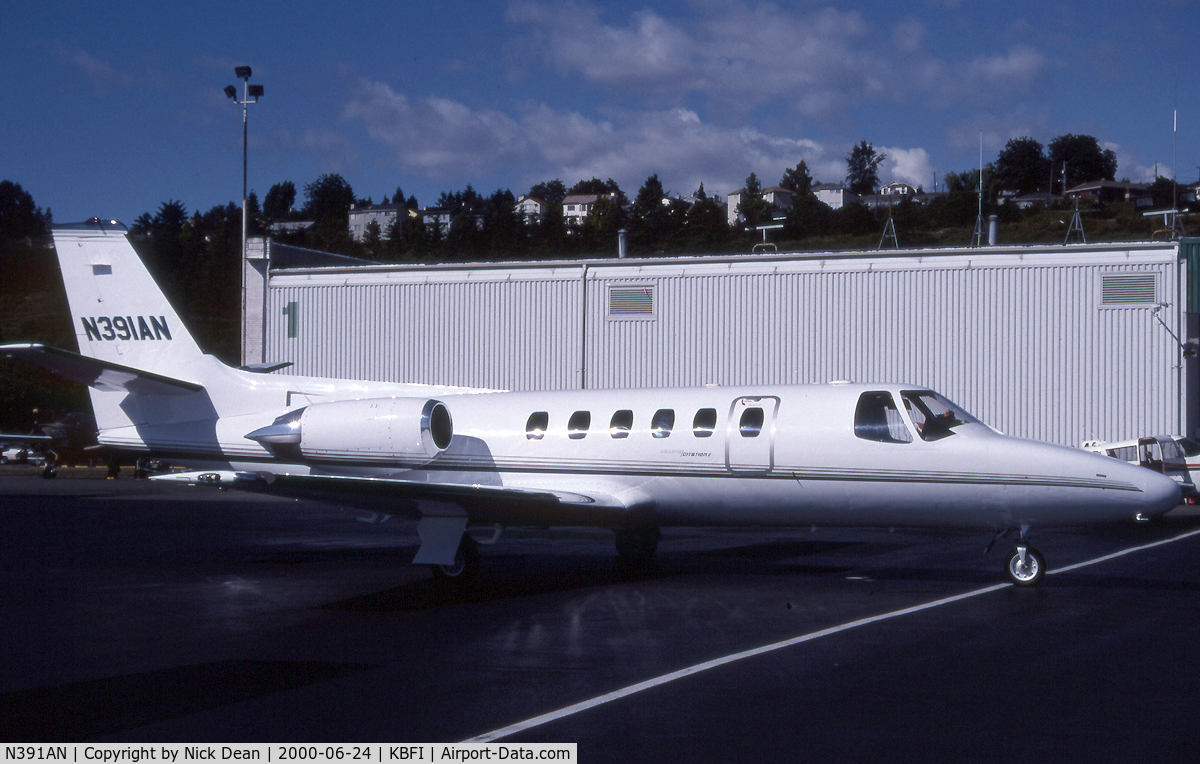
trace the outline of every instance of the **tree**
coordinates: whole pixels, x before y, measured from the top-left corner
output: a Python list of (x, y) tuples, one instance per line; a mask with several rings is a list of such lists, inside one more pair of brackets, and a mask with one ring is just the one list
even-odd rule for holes
[(886, 158), (886, 154), (876, 152), (872, 145), (863, 140), (846, 156), (848, 170), (846, 178), (848, 191), (856, 195), (861, 196), (874, 193), (880, 184), (878, 172), (878, 167)]
[(497, 255), (512, 255), (524, 250), (526, 229), (522, 219), (516, 211), (516, 198), (509, 189), (498, 189), (486, 199), (483, 223), (483, 241), (491, 252)]
[(1098, 141), (1094, 136), (1066, 134), (1055, 138), (1049, 143), (1049, 158), (1055, 173), (1061, 173), (1066, 168), (1065, 189), (1069, 189), (1082, 183), (1104, 180), (1114, 181), (1117, 168), (1117, 160), (1114, 152), (1108, 149), (1101, 149)]
[(786, 217), (784, 235), (791, 238), (804, 238), (809, 236), (829, 234), (833, 226), (833, 211), (825, 204), (817, 200), (814, 194), (810, 192), (806, 194), (795, 193)]
[(974, 193), (978, 190), (979, 172), (978, 168), (961, 172), (946, 172), (943, 178), (943, 183), (947, 192), (962, 191), (967, 191)]
[(748, 229), (770, 221), (771, 214), (770, 205), (763, 198), (761, 184), (756, 175), (753, 171), (747, 178), (736, 210), (743, 223)]
[(52, 220), (50, 212), (35, 206), (32, 196), (18, 184), (4, 179), (0, 184), (0, 243), (32, 237), (44, 234)]
[(263, 214), (269, 220), (287, 220), (290, 216), (296, 197), (296, 190), (294, 184), (290, 181), (285, 181), (274, 185), (270, 188), (263, 200)]
[(364, 246), (373, 257), (379, 254), (383, 240), (381, 227), (377, 220), (372, 219), (367, 223), (364, 233)]
[(246, 213), (249, 224), (249, 230), (255, 233), (261, 233), (262, 228), (259, 221), (262, 215), (257, 194), (253, 190), (248, 193), (246, 204)]
[(1175, 198), (1179, 190), (1177, 183), (1170, 178), (1162, 176), (1157, 176), (1150, 188), (1154, 208), (1159, 209), (1167, 209), (1176, 207), (1178, 202)]
[(637, 246), (652, 250), (660, 248), (662, 241), (667, 235), (668, 209), (663, 205), (664, 190), (661, 182), (656, 174), (651, 174), (636, 195), (633, 205), (631, 227), (631, 236), (633, 243)]
[(479, 193), (475, 191), (472, 185), (468, 184), (462, 192), (442, 192), (435, 206), (449, 210), (453, 216), (465, 212), (476, 212), (482, 210), (485, 200)]
[(183, 226), (189, 221), (184, 204), (177, 200), (170, 200), (162, 203), (152, 222), (151, 233), (154, 237), (163, 240), (167, 240), (178, 237), (183, 230)]
[(688, 246), (704, 249), (719, 249), (728, 243), (730, 236), (730, 230), (724, 210), (716, 200), (701, 195), (703, 191), (702, 185), (696, 195), (698, 200), (686, 214), (686, 229)]
[(793, 196), (810, 195), (813, 181), (805, 161), (801, 160), (796, 167), (787, 169), (779, 182), (779, 186), (793, 192)]
[(542, 201), (548, 205), (561, 205), (567, 194), (567, 190), (564, 183), (560, 179), (555, 179), (550, 181), (546, 181), (533, 185), (528, 192), (528, 196)]
[(312, 183), (306, 184), (305, 189), (306, 204), (303, 210), (303, 215), (314, 222), (314, 232), (325, 246), (344, 250), (350, 241), (348, 231), (348, 220), (350, 207), (357, 201), (350, 184), (337, 174), (324, 174)]
[(595, 177), (590, 180), (582, 180), (577, 183), (568, 191), (568, 195), (593, 195), (602, 196), (608, 194), (617, 206), (622, 207), (628, 204), (627, 197), (614, 180), (610, 178), (606, 181), (602, 181)]
[(1031, 137), (1023, 137), (1009, 140), (989, 170), (990, 182), (996, 191), (1008, 191), (1018, 195), (1030, 194), (1048, 188), (1050, 182), (1051, 162), (1044, 152), (1042, 144)]

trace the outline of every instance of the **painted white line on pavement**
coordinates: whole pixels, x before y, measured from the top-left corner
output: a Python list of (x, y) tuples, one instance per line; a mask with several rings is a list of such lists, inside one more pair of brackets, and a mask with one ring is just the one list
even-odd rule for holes
[[(634, 695), (643, 691), (709, 670), (749, 658), (769, 653), (864, 626), (944, 606), (1012, 587), (1011, 583), (1003, 583), (894, 611), (857, 620), (760, 647), (707, 661), (647, 680), (492, 731), (467, 739), (463, 743), (488, 743)], [(1199, 528), (1179, 536), (1131, 548), (1047, 572), (1051, 575), (1087, 567), (1129, 554), (1168, 544), (1200, 534)]]

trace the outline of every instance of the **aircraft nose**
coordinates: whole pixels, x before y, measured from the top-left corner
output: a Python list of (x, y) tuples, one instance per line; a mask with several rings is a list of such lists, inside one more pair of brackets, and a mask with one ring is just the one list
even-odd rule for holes
[(1177, 506), (1182, 499), (1182, 490), (1180, 484), (1172, 478), (1143, 467), (1136, 467), (1143, 474), (1138, 476), (1137, 482), (1143, 493), (1143, 503), (1145, 507), (1139, 514), (1144, 517), (1152, 517), (1164, 514)]

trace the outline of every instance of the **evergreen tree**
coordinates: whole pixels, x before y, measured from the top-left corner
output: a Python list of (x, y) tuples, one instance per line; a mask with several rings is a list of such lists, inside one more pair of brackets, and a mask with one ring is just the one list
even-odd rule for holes
[(712, 251), (719, 250), (728, 244), (730, 237), (730, 228), (726, 220), (726, 214), (722, 207), (715, 199), (706, 197), (698, 200), (686, 214), (686, 240), (689, 247)]
[(32, 196), (18, 184), (4, 179), (0, 184), (0, 246), (12, 241), (39, 236), (46, 233), (52, 218), (50, 212), (35, 206)]
[(638, 191), (633, 204), (631, 226), (631, 237), (633, 245), (646, 250), (658, 250), (668, 233), (667, 228), (669, 213), (663, 202), (664, 190), (661, 182), (656, 174), (652, 174)]
[(296, 197), (296, 190), (294, 184), (290, 181), (285, 181), (274, 185), (270, 188), (263, 200), (263, 214), (269, 221), (280, 221), (289, 219)]
[(855, 195), (862, 196), (874, 193), (880, 184), (878, 172), (878, 167), (886, 158), (886, 154), (876, 152), (872, 145), (863, 140), (855, 146), (846, 158), (848, 171), (846, 177), (847, 189)]
[(348, 231), (348, 219), (350, 207), (357, 201), (352, 188), (348, 182), (338, 174), (326, 174), (305, 186), (306, 203), (303, 212), (304, 217), (314, 222), (313, 230), (317, 243), (334, 251), (353, 251), (355, 247)]
[(552, 205), (561, 205), (567, 194), (567, 190), (564, 183), (560, 179), (555, 179), (550, 181), (546, 181), (536, 184), (529, 189), (528, 196), (540, 200), (545, 203), (548, 207)]
[(770, 204), (763, 199), (761, 184), (753, 171), (747, 178), (737, 206), (737, 212), (745, 228), (752, 228), (770, 221), (771, 217)]
[(793, 192), (794, 197), (800, 195), (810, 195), (813, 182), (805, 161), (801, 160), (795, 168), (787, 169), (779, 182), (779, 186)]

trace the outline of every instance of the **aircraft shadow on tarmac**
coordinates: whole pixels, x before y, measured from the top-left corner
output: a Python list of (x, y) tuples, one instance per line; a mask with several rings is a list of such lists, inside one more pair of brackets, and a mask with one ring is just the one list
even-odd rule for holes
[(662, 550), (653, 562), (643, 564), (627, 563), (615, 557), (587, 554), (509, 554), (489, 556), (478, 580), (471, 585), (459, 586), (432, 578), (416, 580), (391, 589), (325, 604), (324, 609), (363, 612), (398, 612), (423, 610), (455, 604), (476, 603), (581, 590), (618, 584), (691, 575), (750, 575), (796, 573), (812, 575), (842, 574), (854, 568), (850, 564), (806, 563), (800, 558), (831, 553), (860, 556), (878, 553), (891, 545), (875, 543), (809, 540), (769, 540), (762, 543), (706, 550)]

